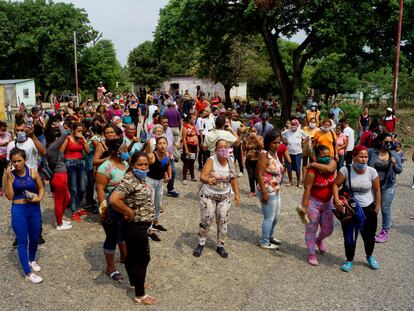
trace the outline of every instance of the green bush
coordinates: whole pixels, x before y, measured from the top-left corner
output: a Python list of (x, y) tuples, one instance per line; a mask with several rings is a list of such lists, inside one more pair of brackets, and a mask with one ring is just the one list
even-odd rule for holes
[[(363, 109), (363, 107), (357, 104), (351, 103), (341, 103), (339, 106), (342, 110), (344, 113), (344, 117), (348, 120), (349, 124), (354, 130), (358, 129), (358, 121), (359, 117), (362, 113)], [(331, 105), (324, 105), (321, 109), (321, 120), (328, 117), (329, 111), (332, 107)]]

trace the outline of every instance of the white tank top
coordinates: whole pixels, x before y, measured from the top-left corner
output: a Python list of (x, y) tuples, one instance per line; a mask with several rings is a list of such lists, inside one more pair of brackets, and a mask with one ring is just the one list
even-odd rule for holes
[(226, 165), (222, 166), (219, 162), (216, 155), (210, 157), (213, 162), (213, 168), (210, 174), (210, 177), (216, 177), (216, 185), (210, 185), (206, 184), (205, 186), (207, 189), (209, 191), (216, 194), (223, 194), (229, 192), (231, 189), (231, 182), (235, 176), (234, 171), (230, 168), (229, 161)]

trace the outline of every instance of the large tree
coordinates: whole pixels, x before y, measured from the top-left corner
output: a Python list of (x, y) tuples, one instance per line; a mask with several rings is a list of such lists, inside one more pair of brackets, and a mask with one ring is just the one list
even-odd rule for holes
[[(172, 6), (174, 11), (169, 22), (170, 28), (163, 32), (163, 41), (176, 39), (178, 28), (184, 29), (188, 34), (189, 40), (195, 40), (208, 43), (202, 44), (198, 47), (207, 53), (214, 52), (210, 48), (210, 43), (225, 42), (236, 38), (241, 41), (246, 35), (259, 34), (263, 37), (269, 56), (270, 63), (280, 89), (283, 106), (283, 117), (290, 117), (294, 93), (300, 86), (303, 73), (305, 66), (310, 59), (335, 52), (340, 53), (348, 53), (352, 55), (367, 54), (374, 55), (379, 49), (378, 40), (385, 31), (387, 36), (390, 40), (389, 33), (397, 27), (387, 22), (395, 17), (398, 12), (398, 1), (366, 0), (337, 1), (331, 0), (288, 0), (284, 1), (268, 0), (243, 0), (239, 1), (227, 0), (171, 0), (167, 8)], [(293, 50), (288, 64), (283, 60), (281, 49), (281, 37), (290, 38), (299, 33), (304, 34), (304, 41)], [(382, 49), (387, 53), (392, 53), (392, 40), (383, 43)], [(179, 41), (186, 37), (186, 33), (179, 32)]]
[(87, 91), (91, 94), (93, 94), (99, 81), (102, 81), (107, 89), (115, 89), (116, 83), (121, 78), (121, 67), (116, 58), (116, 52), (112, 42), (109, 40), (101, 40), (93, 46), (86, 48), (83, 52), (80, 62), (78, 66), (79, 74), (80, 88), (85, 91)]
[(44, 0), (30, 0), (11, 2), (0, 0), (0, 79), (21, 78), (36, 78), (37, 88), (47, 95), (54, 89), (61, 90), (74, 88), (74, 71), (73, 32), (76, 31), (79, 45), (78, 50), (80, 55), (88, 42), (97, 37), (97, 33), (90, 25), (86, 12), (82, 9), (75, 8), (73, 4), (56, 3)]

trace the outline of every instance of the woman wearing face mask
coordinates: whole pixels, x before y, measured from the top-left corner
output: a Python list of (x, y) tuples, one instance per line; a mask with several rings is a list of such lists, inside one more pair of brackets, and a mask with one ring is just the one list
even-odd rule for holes
[(282, 132), (282, 136), (286, 143), (287, 141), (287, 145), (292, 165), (289, 166), (288, 171), (289, 182), (285, 185), (288, 187), (292, 185), (293, 178), (292, 177), (292, 171), (296, 171), (297, 183), (297, 187), (302, 187), (300, 181), (301, 183), (301, 171), (302, 149), (302, 145), (306, 143), (309, 138), (305, 135), (303, 131), (299, 129), (299, 120), (295, 119), (291, 121), (291, 129)]
[(343, 165), (345, 158), (346, 142), (347, 138), (343, 132), (343, 127), (341, 124), (337, 124), (335, 129), (336, 135), (337, 136), (336, 143), (338, 154), (337, 170), (339, 171), (339, 170)]
[(336, 142), (337, 136), (335, 132), (331, 130), (331, 124), (332, 124), (330, 119), (324, 119), (322, 123), (322, 128), (321, 126), (320, 130), (315, 133), (313, 143), (313, 147), (315, 147), (319, 145), (323, 145), (327, 146), (330, 150), (330, 156), (334, 158), (337, 162), (339, 160), (337, 147)]
[(194, 166), (199, 150), (197, 131), (195, 125), (196, 115), (189, 113), (184, 120), (182, 131), (183, 153), (182, 157), (184, 163), (183, 168), (183, 185), (187, 185), (187, 174), (189, 170), (192, 181), (197, 181), (195, 177), (194, 170)]
[[(308, 253), (308, 263), (314, 266), (318, 265), (316, 254), (316, 245), (321, 253), (324, 253), (328, 250), (323, 240), (332, 234), (334, 228), (333, 223), (333, 217), (332, 186), (335, 180), (336, 162), (331, 158), (329, 148), (320, 144), (315, 150), (315, 162), (310, 163), (305, 176), (305, 188), (302, 203), (301, 214), (307, 214), (309, 221), (305, 226), (305, 241)], [(320, 228), (319, 233), (317, 236), (318, 226)]]
[(281, 202), (280, 197), (280, 186), (283, 175), (283, 167), (277, 155), (277, 150), (281, 142), (281, 136), (277, 131), (272, 131), (264, 137), (264, 150), (261, 151), (257, 165), (257, 172), (258, 184), (256, 192), (260, 202), (263, 214), (262, 231), (262, 236), (260, 242), (260, 247), (266, 249), (277, 249), (281, 241), (274, 238), (274, 231), (280, 215)]
[(68, 177), (67, 168), (65, 164), (65, 155), (60, 150), (60, 148), (67, 138), (67, 132), (60, 124), (58, 120), (49, 119), (46, 129), (45, 134), (47, 146), (47, 153), (46, 155), (49, 166), (53, 172), (53, 176), (50, 182), (53, 187), (54, 193), (54, 208), (56, 223), (56, 229), (59, 231), (72, 229), (72, 226), (70, 221), (63, 220), (64, 211), (70, 203), (70, 195), (68, 187)]
[(392, 220), (392, 203), (396, 189), (396, 174), (400, 174), (402, 171), (402, 165), (401, 160), (397, 153), (393, 150), (390, 150), (393, 144), (391, 134), (387, 133), (384, 133), (379, 135), (377, 139), (376, 148), (369, 149), (369, 160), (368, 165), (374, 168), (378, 172), (381, 188), (381, 202), (382, 224), (382, 229), (375, 239), (376, 242), (381, 243), (388, 241), (389, 236), (388, 235), (391, 228)]
[(309, 163), (312, 156), (312, 141), (313, 143), (315, 133), (320, 130), (316, 127), (316, 119), (312, 118), (309, 123), (308, 125), (303, 127), (303, 132), (308, 138), (308, 140), (303, 144), (302, 161), (303, 161), (302, 166), (302, 175), (305, 176), (306, 170), (306, 168)]
[(107, 203), (107, 198), (115, 187), (120, 183), (124, 176), (128, 167), (127, 161), (129, 157), (126, 146), (123, 142), (122, 138), (107, 139), (105, 143), (108, 148), (110, 155), (109, 159), (102, 163), (97, 170), (96, 179), (96, 188), (98, 199), (100, 203), (100, 213), (102, 225), (104, 229), (106, 237), (103, 247), (106, 263), (106, 274), (116, 281), (120, 282), (123, 278), (120, 272), (116, 270), (115, 261), (115, 255), (116, 245), (118, 244), (121, 256), (120, 261), (122, 262), (125, 260), (126, 252), (125, 244), (122, 233), (122, 227), (123, 215), (113, 210)]
[(149, 160), (147, 154), (135, 152), (131, 157), (130, 167), (122, 180), (116, 187), (110, 197), (110, 205), (118, 212), (124, 215), (124, 221), (123, 226), (124, 230), (127, 253), (125, 260), (125, 267), (128, 275), (131, 288), (135, 290), (135, 294), (134, 301), (138, 304), (151, 305), (156, 302), (154, 297), (145, 294), (146, 285), (145, 281), (147, 269), (150, 259), (150, 249), (148, 239), (148, 231), (154, 219), (154, 212), (153, 189), (146, 181), (146, 177), (149, 169)]
[[(172, 170), (170, 160), (170, 155), (167, 151), (168, 142), (166, 137), (161, 136), (156, 138), (156, 148), (154, 152), (148, 154), (149, 162), (149, 171), (147, 175), (147, 182), (151, 185), (154, 190), (155, 218), (154, 223), (152, 227), (157, 230), (163, 231), (167, 231), (167, 229), (159, 223), (162, 202), (163, 192), (163, 182), (168, 183), (171, 178), (172, 174)], [(153, 232), (148, 236), (155, 241), (160, 241), (160, 238)]]
[(4, 177), (5, 197), (12, 202), (11, 215), (11, 221), (12, 227), (16, 235), (18, 243), (18, 253), (21, 265), (25, 274), (26, 280), (34, 284), (42, 283), (43, 279), (32, 272), (39, 272), (42, 268), (35, 262), (39, 239), (42, 219), (40, 203), (44, 195), (44, 189), (43, 184), (39, 175), (35, 169), (29, 168), (26, 164), (26, 154), (24, 150), (15, 148), (10, 151), (10, 159), (14, 168), (13, 172), (10, 165), (6, 170)]
[(89, 147), (83, 134), (83, 127), (81, 123), (74, 123), (71, 130), (68, 134), (67, 138), (60, 147), (59, 151), (65, 155), (65, 164), (67, 168), (70, 197), (70, 206), (72, 213), (72, 220), (78, 222), (82, 221), (80, 216), (87, 215), (87, 212), (81, 208), (84, 194), (86, 187), (86, 166), (83, 154), (84, 151), (87, 155), (90, 152)]
[(257, 181), (256, 170), (260, 151), (263, 149), (263, 141), (262, 137), (257, 135), (257, 129), (254, 127), (250, 127), (248, 136), (243, 140), (242, 149), (242, 154), (245, 155), (245, 164), (248, 175), (250, 191), (249, 196), (256, 196), (255, 189)]
[(342, 167), (338, 173), (333, 187), (334, 203), (338, 213), (342, 213), (344, 208), (342, 203), (339, 199), (339, 188), (342, 186), (349, 187), (349, 183), (348, 178), (351, 177), (351, 185), (354, 198), (358, 202), (362, 209), (362, 213), (355, 214), (350, 220), (341, 222), (344, 238), (346, 261), (341, 267), (342, 271), (347, 272), (351, 271), (353, 264), (353, 260), (355, 253), (357, 236), (360, 230), (364, 243), (365, 251), (368, 264), (371, 269), (376, 270), (380, 267), (373, 254), (375, 243), (375, 236), (377, 224), (377, 215), (380, 209), (381, 203), (381, 190), (380, 181), (377, 171), (373, 168), (367, 165), (368, 159), (368, 149), (364, 146), (359, 145), (354, 148), (353, 153), (353, 163), (350, 168), (349, 172), (346, 166)]
[(224, 244), (227, 234), (228, 213), (231, 207), (231, 194), (233, 189), (234, 194), (234, 198), (236, 206), (240, 206), (240, 201), (239, 188), (234, 163), (229, 157), (229, 145), (227, 141), (223, 139), (219, 139), (216, 143), (215, 150), (216, 154), (208, 159), (202, 170), (200, 176), (200, 180), (203, 184), (200, 190), (200, 221), (198, 235), (198, 244), (193, 253), (194, 257), (200, 257), (204, 247), (210, 227), (215, 217), (217, 225), (217, 247), (216, 252), (223, 258), (227, 258), (228, 254), (224, 248)]
[(146, 143), (145, 144), (145, 152), (148, 154), (154, 152), (154, 151), (156, 147), (156, 141), (158, 137), (160, 137), (164, 136), (164, 129), (162, 125), (160, 124), (156, 124), (152, 130), (152, 138), (148, 139)]
[(312, 102), (311, 109), (306, 111), (306, 120), (305, 124), (307, 125), (310, 123), (311, 119), (315, 119), (316, 125), (316, 127), (319, 127), (320, 121), (320, 112), (318, 109), (318, 104), (314, 102), (313, 104)]
[(103, 136), (98, 134), (99, 135), (94, 135), (95, 139), (93, 139), (95, 152), (94, 154), (93, 161), (93, 165), (94, 165), (96, 169), (104, 162), (109, 159), (110, 155), (110, 153), (107, 146), (106, 145), (106, 141), (111, 141), (115, 139), (119, 138), (118, 129), (117, 127), (111, 124), (108, 124), (103, 130)]

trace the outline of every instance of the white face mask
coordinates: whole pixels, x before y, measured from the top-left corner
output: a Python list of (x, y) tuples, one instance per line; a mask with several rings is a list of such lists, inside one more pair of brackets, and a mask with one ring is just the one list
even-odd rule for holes
[(323, 126), (323, 127), (320, 128), (325, 132), (331, 131), (330, 130), (330, 128), (328, 127)]
[(312, 129), (314, 129), (316, 126), (316, 124), (314, 123), (309, 123), (309, 127)]

